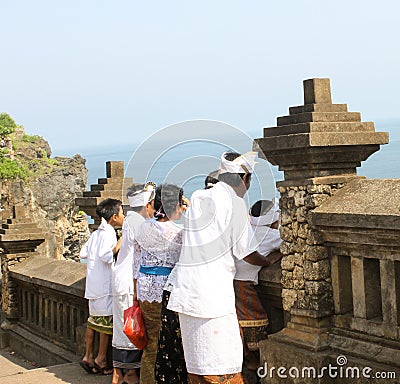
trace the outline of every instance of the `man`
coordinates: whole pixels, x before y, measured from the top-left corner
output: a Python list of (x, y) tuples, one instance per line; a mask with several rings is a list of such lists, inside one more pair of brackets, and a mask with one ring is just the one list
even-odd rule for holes
[(124, 310), (133, 305), (134, 297), (133, 268), (134, 241), (136, 232), (139, 226), (144, 222), (146, 218), (153, 217), (154, 211), (154, 190), (155, 184), (150, 182), (145, 185), (134, 185), (129, 188), (127, 195), (130, 207), (122, 227), (122, 242), (120, 250), (112, 272), (113, 314), (113, 337), (112, 341), (113, 359), (113, 375), (112, 384), (119, 384), (124, 382), (128, 384), (137, 383), (139, 378), (138, 373), (141, 363), (142, 351), (137, 349), (135, 345), (131, 343), (123, 331), (124, 321)]
[(233, 288), (233, 281), (235, 274), (235, 259), (244, 260), (249, 263), (263, 266), (268, 264), (265, 258), (250, 247), (251, 231), (246, 205), (242, 198), (250, 187), (251, 177), (255, 163), (256, 153), (252, 152), (242, 155), (235, 153), (223, 153), (219, 173), (219, 182), (209, 189), (196, 191), (192, 196), (190, 207), (187, 212), (183, 237), (183, 245), (179, 262), (176, 266), (173, 287), (168, 308), (179, 313), (183, 345), (190, 384), (215, 383), (243, 383), (241, 372), (243, 357), (243, 346), (235, 306), (235, 296)]

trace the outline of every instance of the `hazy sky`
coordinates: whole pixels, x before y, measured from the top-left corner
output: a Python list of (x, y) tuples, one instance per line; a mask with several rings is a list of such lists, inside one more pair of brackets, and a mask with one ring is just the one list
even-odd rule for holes
[(246, 1), (224, 0), (187, 1), (83, 0), (0, 0), (0, 15), (1, 57), (0, 112), (8, 112), (28, 133), (41, 135), (48, 139), (55, 153), (88, 147), (118, 146), (122, 143), (138, 142), (165, 126), (184, 120), (201, 118), (224, 121), (256, 136), (262, 136), (262, 126), (275, 126), (276, 116), (288, 114), (288, 107), (302, 104), (302, 80), (313, 77), (330, 77), (333, 102), (348, 104), (349, 110), (361, 112), (364, 121), (400, 118), (400, 50), (400, 4), (398, 0), (363, 1), (339, 0)]

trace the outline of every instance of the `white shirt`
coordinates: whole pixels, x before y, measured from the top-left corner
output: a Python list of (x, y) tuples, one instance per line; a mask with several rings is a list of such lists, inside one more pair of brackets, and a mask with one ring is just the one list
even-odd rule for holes
[[(266, 256), (274, 251), (278, 251), (282, 240), (280, 237), (280, 233), (278, 229), (274, 229), (267, 226), (255, 226), (251, 225), (254, 232), (254, 238), (253, 236), (254, 245), (257, 249), (257, 250), (261, 255)], [(235, 260), (236, 270), (235, 280), (248, 281), (252, 281), (256, 284), (258, 284), (258, 274), (262, 267), (250, 264), (243, 260)]]
[(192, 196), (191, 203), (186, 215), (183, 236), (183, 244), (180, 258), (173, 271), (174, 279), (168, 309), (195, 317), (208, 318), (215, 318), (235, 313), (235, 299), (233, 287), (233, 280), (236, 272), (234, 258), (242, 259), (254, 251), (250, 247), (251, 229), (244, 200), (236, 195), (235, 191), (225, 183), (219, 182), (211, 189), (195, 191)]
[(173, 268), (178, 260), (180, 254), (182, 243), (182, 228), (172, 221), (160, 222), (153, 220), (148, 220), (141, 225), (136, 233), (135, 242), (134, 267), (134, 275), (137, 280), (136, 286), (137, 290), (137, 298), (142, 301), (155, 302), (161, 302), (164, 287), (169, 276), (146, 274), (139, 272), (140, 266), (159, 266)]
[(112, 291), (114, 295), (133, 294), (134, 292), (133, 277), (133, 264), (134, 244), (135, 234), (138, 228), (145, 220), (139, 213), (132, 211), (128, 211), (127, 215), (124, 220), (122, 228), (122, 241), (116, 262), (112, 271)]
[(114, 228), (103, 220), (101, 224), (96, 231), (93, 232), (88, 240), (80, 251), (80, 258), (87, 259), (87, 266), (86, 281), (85, 298), (90, 299), (96, 299), (108, 296), (112, 294), (111, 283), (111, 277), (113, 261), (113, 249), (117, 242), (116, 234)]

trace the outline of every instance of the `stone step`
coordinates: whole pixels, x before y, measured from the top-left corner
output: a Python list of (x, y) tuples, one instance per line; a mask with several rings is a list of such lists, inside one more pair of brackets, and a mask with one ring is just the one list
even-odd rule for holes
[(361, 121), (361, 114), (358, 112), (308, 112), (310, 113), (295, 114), (297, 115), (282, 116), (277, 118), (277, 125), (280, 126), (295, 124), (311, 122), (338, 122)]
[(28, 223), (15, 223), (14, 222), (10, 223), (2, 224), (2, 228), (5, 229), (13, 229), (17, 227), (20, 228), (26, 228), (28, 229), (33, 228), (31, 229), (36, 228), (38, 227), (36, 223), (32, 222)]
[(335, 104), (321, 103), (319, 104), (308, 104), (299, 106), (291, 107), (289, 109), (289, 114), (291, 115), (304, 113), (311, 112), (348, 112), (347, 109), (347, 104)]
[(101, 197), (101, 192), (103, 191), (87, 191), (83, 192), (83, 194), (84, 199), (86, 197)]
[(30, 224), (35, 222), (30, 218), (9, 218), (6, 220), (6, 224)]
[(106, 184), (93, 184), (95, 185), (91, 185), (90, 188), (91, 191), (103, 191), (105, 187)]
[(286, 125), (275, 127), (264, 128), (264, 137), (270, 137), (303, 133), (322, 132), (375, 132), (374, 123), (372, 122), (308, 122), (305, 123)]
[(103, 184), (112, 185), (118, 185), (125, 184), (130, 185), (133, 183), (133, 179), (131, 178), (99, 178), (98, 180), (98, 184), (105, 185)]
[(35, 228), (24, 228), (14, 227), (11, 229), (0, 229), (0, 234), (4, 234), (11, 235), (15, 234), (18, 235), (23, 235), (25, 234), (29, 236), (34, 235), (42, 235), (43, 237), (43, 231), (37, 227)]

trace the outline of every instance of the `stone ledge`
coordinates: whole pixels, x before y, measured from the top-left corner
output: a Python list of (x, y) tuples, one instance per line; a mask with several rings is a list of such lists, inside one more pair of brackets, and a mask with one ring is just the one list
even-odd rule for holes
[(11, 278), (25, 282), (32, 283), (48, 288), (83, 298), (85, 287), (86, 265), (64, 260), (55, 260), (43, 257), (31, 257), (26, 260), (14, 266), (10, 272)]

